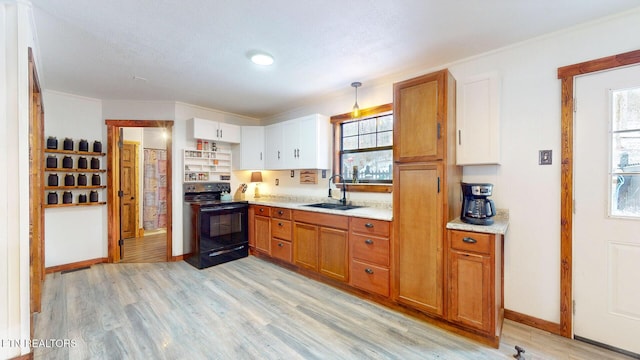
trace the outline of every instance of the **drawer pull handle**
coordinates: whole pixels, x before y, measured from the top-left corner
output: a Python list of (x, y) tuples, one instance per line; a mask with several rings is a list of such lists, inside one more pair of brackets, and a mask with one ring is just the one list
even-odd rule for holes
[(371, 268), (367, 268), (363, 271), (365, 271), (365, 273), (369, 274), (373, 274), (374, 272)]
[(278, 243), (278, 247), (282, 247), (285, 245), (282, 243)]
[(264, 212), (264, 208), (260, 208), (259, 210), (260, 212)]
[(371, 223), (366, 223), (364, 226), (367, 228), (372, 228), (375, 226)]
[(283, 225), (284, 224), (280, 222), (279, 221), (278, 226), (282, 227)]
[(461, 240), (466, 243), (471, 244), (477, 243), (477, 240), (474, 239), (470, 237), (465, 237)]
[(281, 210), (279, 211), (278, 212), (279, 215), (283, 215), (284, 212)]
[(369, 239), (366, 239), (364, 242), (367, 244), (371, 245), (372, 243), (373, 245), (373, 240)]

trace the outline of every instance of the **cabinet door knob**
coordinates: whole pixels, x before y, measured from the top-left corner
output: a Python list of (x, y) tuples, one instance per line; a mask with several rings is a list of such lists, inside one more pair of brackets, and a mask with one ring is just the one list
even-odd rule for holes
[(471, 244), (477, 243), (477, 240), (474, 239), (470, 237), (464, 237), (462, 240), (463, 242)]
[(283, 215), (283, 211), (281, 210), (279, 211), (278, 212), (279, 215)]
[(282, 243), (278, 243), (278, 247), (282, 247), (285, 245)]
[(367, 268), (363, 271), (365, 271), (365, 273), (369, 274), (373, 274), (374, 272), (371, 268)]
[(260, 208), (259, 210), (260, 212), (264, 212), (264, 208)]
[(280, 222), (279, 221), (278, 226), (282, 227), (284, 225)]
[(373, 245), (373, 240), (369, 239), (366, 239), (364, 242), (367, 244), (371, 245), (372, 243)]
[(375, 226), (371, 223), (366, 223), (364, 226), (367, 228), (372, 228)]

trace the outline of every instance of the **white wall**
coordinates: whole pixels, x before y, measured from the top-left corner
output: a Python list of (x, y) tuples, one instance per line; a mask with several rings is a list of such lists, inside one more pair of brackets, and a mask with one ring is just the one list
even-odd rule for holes
[[(45, 212), (45, 266), (49, 267), (87, 260), (107, 257), (107, 205), (97, 206), (66, 207), (60, 208), (47, 208)], [(94, 140), (99, 140), (106, 145), (106, 126), (102, 117), (102, 104), (100, 100), (45, 90), (44, 95), (45, 119), (45, 137), (57, 136), (60, 149), (65, 136), (74, 139), (74, 149), (77, 150), (79, 139), (87, 139), (91, 147)], [(102, 189), (99, 193), (99, 201), (106, 201), (106, 190)], [(101, 168), (105, 169), (106, 157), (100, 157)], [(79, 193), (87, 191), (72, 191), (75, 202)], [(102, 183), (106, 185), (106, 175), (102, 174)], [(62, 192), (58, 191), (59, 201), (62, 202)], [(58, 173), (59, 178), (63, 179), (64, 173)], [(59, 165), (62, 160), (62, 156), (58, 156)], [(74, 168), (77, 163), (74, 156)], [(103, 145), (103, 151), (107, 149)]]
[[(30, 336), (30, 276), (29, 261), (30, 257), (29, 210), (30, 205), (29, 192), (29, 81), (28, 48), (33, 48), (38, 68), (36, 42), (33, 28), (31, 8), (28, 3), (16, 1), (2, 1), (0, 5), (0, 170), (0, 198), (0, 339), (15, 339), (28, 340)], [(11, 358), (31, 352), (28, 346), (1, 346), (0, 351), (0, 358)]]
[[(558, 67), (638, 49), (640, 44), (640, 9), (628, 12), (471, 58), (414, 73), (399, 74), (392, 79), (375, 81), (370, 88), (366, 83), (359, 89), (358, 100), (362, 108), (392, 102), (392, 83), (447, 67), (457, 79), (490, 71), (498, 71), (502, 79), (501, 100), (502, 164), (498, 166), (465, 166), (463, 180), (469, 182), (489, 182), (495, 184), (493, 199), (499, 208), (510, 209), (510, 224), (505, 243), (505, 308), (553, 322), (559, 322), (560, 286), (559, 264), (560, 242), (560, 82), (557, 78)], [(268, 124), (305, 114), (318, 112), (332, 115), (348, 112), (353, 103), (353, 93), (345, 92), (343, 96), (329, 99), (265, 119), (262, 124)], [(553, 166), (537, 166), (538, 149), (553, 149)], [(271, 185), (270, 191), (280, 191)]]

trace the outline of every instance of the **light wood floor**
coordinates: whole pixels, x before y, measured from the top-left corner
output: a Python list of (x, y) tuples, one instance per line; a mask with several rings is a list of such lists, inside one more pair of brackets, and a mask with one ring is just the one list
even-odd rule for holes
[(124, 256), (121, 262), (132, 263), (162, 262), (167, 261), (167, 244), (166, 246), (167, 236), (166, 231), (160, 231), (147, 234), (143, 237), (137, 238), (124, 239), (124, 247), (123, 252)]
[(415, 319), (309, 279), (251, 256), (246, 258), (199, 271), (184, 262), (133, 264), (101, 264), (82, 271), (48, 274), (44, 286), (42, 312), (35, 318), (35, 339), (68, 339), (76, 342), (76, 347), (35, 349), (35, 359), (396, 359), (512, 359), (514, 344), (526, 348), (525, 359), (629, 359), (620, 355), (508, 321), (504, 327), (502, 344), (499, 349), (493, 349), (450, 333)]

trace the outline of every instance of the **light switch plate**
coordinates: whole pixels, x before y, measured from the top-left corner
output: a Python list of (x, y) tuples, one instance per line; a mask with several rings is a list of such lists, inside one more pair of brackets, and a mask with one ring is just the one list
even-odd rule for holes
[(552, 163), (552, 150), (540, 150), (539, 153), (539, 165), (551, 165)]

